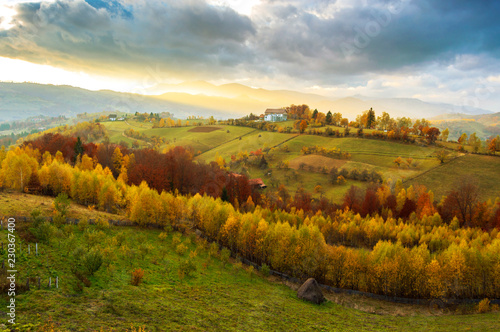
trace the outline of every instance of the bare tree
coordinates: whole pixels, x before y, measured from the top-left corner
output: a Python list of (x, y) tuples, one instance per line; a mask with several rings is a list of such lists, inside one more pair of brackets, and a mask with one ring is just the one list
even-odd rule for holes
[(458, 212), (463, 226), (470, 227), (474, 214), (477, 204), (479, 196), (479, 188), (477, 184), (477, 180), (471, 176), (466, 176), (455, 183), (454, 188), (448, 195), (449, 201)]

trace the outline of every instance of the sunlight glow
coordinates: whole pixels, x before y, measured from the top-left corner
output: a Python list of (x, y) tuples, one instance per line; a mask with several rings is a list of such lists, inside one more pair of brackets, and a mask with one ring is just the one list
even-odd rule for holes
[(213, 5), (220, 6), (226, 6), (231, 8), (240, 14), (250, 16), (252, 12), (253, 7), (259, 4), (261, 0), (209, 0), (208, 3)]
[(13, 17), (15, 16), (17, 12), (12, 8), (4, 5), (0, 5), (0, 30), (8, 30), (14, 26), (11, 22), (12, 22)]
[(46, 65), (35, 64), (21, 60), (0, 57), (0, 81), (9, 82), (33, 82), (42, 84), (69, 85), (79, 87), (90, 90), (111, 89), (116, 91), (125, 92), (131, 91), (135, 88), (137, 84), (131, 81), (126, 81), (122, 79), (90, 75), (84, 72), (74, 72)]

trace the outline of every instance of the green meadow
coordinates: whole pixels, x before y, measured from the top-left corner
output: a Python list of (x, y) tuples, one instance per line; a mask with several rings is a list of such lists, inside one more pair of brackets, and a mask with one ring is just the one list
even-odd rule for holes
[[(209, 331), (467, 331), (498, 331), (500, 327), (500, 313), (476, 314), (455, 314), (447, 310), (437, 310), (424, 306), (394, 304), (361, 297), (324, 293), (329, 301), (319, 306), (298, 299), (295, 291), (298, 286), (274, 277), (268, 277), (228, 256), (227, 252), (215, 250), (210, 244), (192, 234), (187, 236), (170, 231), (140, 228), (133, 226), (88, 226), (65, 225), (59, 228), (53, 226), (46, 241), (39, 243), (39, 256), (27, 252), (28, 245), (34, 247), (35, 241), (29, 234), (30, 225), (16, 222), (17, 245), (21, 244), (22, 252), (17, 251), (18, 291), (16, 298), (16, 328), (9, 331), (120, 331), (142, 327), (146, 331), (196, 330)], [(102, 253), (102, 264), (92, 276), (78, 277), (75, 271), (88, 265), (87, 253), (97, 251)], [(51, 199), (40, 197), (33, 200), (28, 194), (24, 211), (51, 205)], [(144, 275), (139, 285), (132, 285), (132, 271), (142, 268)], [(82, 218), (85, 212), (73, 204), (70, 211), (74, 216)], [(4, 192), (1, 197), (5, 203), (20, 198)], [(111, 217), (93, 210), (92, 217), (104, 219)], [(9, 299), (4, 293), (0, 298), (0, 305), (5, 307)], [(0, 231), (0, 241), (7, 242), (7, 231)], [(18, 212), (12, 207), (1, 212), (10, 215)], [(21, 288), (30, 277), (30, 291)], [(191, 270), (184, 274), (186, 262), (190, 262)], [(52, 277), (52, 288), (48, 287), (47, 279)], [(55, 277), (59, 278), (59, 288), (55, 288)], [(460, 308), (461, 312), (474, 310), (474, 308)], [(42, 280), (40, 290), (37, 284), (38, 276)], [(1, 254), (6, 258), (6, 251)]]
[[(257, 167), (246, 167), (250, 178), (261, 178), (269, 187), (274, 188), (281, 183), (286, 185), (291, 194), (301, 187), (312, 193), (317, 198), (323, 196), (338, 202), (352, 184), (365, 187), (367, 183), (349, 179), (343, 184), (329, 184), (328, 175), (317, 170), (317, 158), (304, 158), (301, 152), (302, 147), (319, 146), (327, 148), (337, 148), (350, 153), (351, 157), (347, 160), (331, 159), (331, 164), (324, 160), (319, 164), (329, 169), (334, 166), (348, 170), (375, 171), (381, 173), (384, 179), (394, 182), (401, 180), (406, 186), (420, 184), (432, 189), (438, 199), (449, 191), (456, 176), (470, 174), (477, 177), (484, 198), (494, 198), (500, 194), (496, 185), (500, 179), (500, 159), (486, 156), (468, 155), (454, 159), (459, 154), (451, 150), (449, 160), (442, 166), (434, 154), (441, 148), (419, 144), (408, 144), (391, 141), (353, 137), (329, 137), (292, 133), (269, 132), (246, 127), (221, 125), (196, 127), (152, 128), (151, 124), (129, 120), (125, 122), (103, 122), (108, 129), (111, 142), (124, 141), (130, 143), (134, 140), (124, 137), (124, 131), (130, 128), (143, 132), (147, 135), (163, 137), (167, 143), (161, 146), (161, 150), (175, 146), (192, 146), (197, 156), (197, 160), (208, 162), (213, 161), (219, 156), (229, 163), (232, 156), (236, 156), (241, 152), (250, 152), (268, 148), (272, 150), (264, 156), (268, 162), (270, 169), (263, 170)], [(280, 162), (286, 162), (296, 166), (289, 169), (281, 169), (277, 167)], [(393, 162), (399, 156), (405, 162), (399, 166)], [(313, 193), (317, 185), (323, 186), (321, 192)], [(239, 173), (243, 170), (241, 166), (231, 170)], [(295, 167), (299, 164), (304, 164), (302, 168)], [(407, 165), (407, 160), (411, 160), (411, 166)], [(287, 151), (283, 150), (284, 145), (288, 147)], [(471, 168), (478, 171), (470, 172)]]

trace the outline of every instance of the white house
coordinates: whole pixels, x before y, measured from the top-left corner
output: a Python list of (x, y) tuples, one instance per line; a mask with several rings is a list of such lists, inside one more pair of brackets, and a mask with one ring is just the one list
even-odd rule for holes
[(264, 118), (266, 122), (267, 121), (273, 122), (282, 121), (286, 121), (287, 119), (287, 114), (286, 110), (282, 109), (266, 109)]

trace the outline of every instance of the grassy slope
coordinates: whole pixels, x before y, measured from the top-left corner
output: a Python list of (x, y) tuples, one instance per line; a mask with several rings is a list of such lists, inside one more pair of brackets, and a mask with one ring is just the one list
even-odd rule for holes
[(257, 150), (266, 146), (271, 147), (275, 146), (286, 140), (294, 137), (296, 135), (290, 134), (285, 134), (272, 132), (260, 131), (257, 130), (245, 136), (240, 140), (235, 140), (220, 146), (205, 153), (198, 157), (198, 158), (208, 162), (214, 160), (217, 153), (228, 161), (230, 160), (231, 155), (236, 155), (240, 152), (248, 151), (249, 152)]
[[(50, 245), (40, 244), (40, 256), (28, 255), (25, 248), (22, 254), (17, 253), (18, 279), (23, 280), (28, 276), (60, 276), (60, 289), (34, 289), (16, 296), (18, 329), (35, 331), (52, 316), (57, 331), (93, 331), (107, 326), (122, 331), (131, 326), (146, 326), (147, 331), (181, 330), (308, 331), (463, 331), (471, 330), (496, 331), (500, 328), (500, 313), (477, 315), (443, 315), (439, 312), (431, 312), (425, 307), (399, 305), (361, 298), (350, 299), (355, 308), (370, 304), (369, 313), (330, 302), (317, 306), (299, 300), (292, 289), (258, 275), (250, 274), (239, 266), (230, 264), (225, 266), (218, 258), (209, 259), (205, 249), (198, 249), (198, 254), (194, 259), (197, 269), (196, 275), (181, 280), (177, 273), (179, 261), (187, 258), (188, 254), (181, 256), (174, 252), (171, 242), (172, 234), (164, 242), (158, 238), (160, 231), (128, 227), (113, 227), (103, 231), (105, 235), (96, 247), (109, 249), (107, 263), (91, 278), (92, 286), (77, 294), (73, 289), (74, 278), (71, 273), (71, 252), (79, 245), (85, 246), (82, 232), (73, 226), (65, 234), (73, 233), (73, 239), (64, 234), (54, 237)], [(144, 283), (138, 287), (130, 286), (130, 271), (139, 267), (146, 271)], [(22, 197), (27, 199), (24, 206), (25, 214), (38, 205), (40, 198)], [(111, 240), (120, 233), (124, 236), (124, 244), (131, 249), (128, 254)], [(3, 208), (1, 213), (20, 214), (18, 210)], [(6, 229), (0, 232), (1, 241), (6, 241)], [(7, 299), (5, 295), (0, 298), (0, 305), (7, 305)], [(73, 208), (73, 214), (77, 216), (84, 211)], [(12, 195), (2, 194), (3, 199), (13, 200)], [(187, 246), (194, 251), (197, 245), (193, 242)], [(326, 295), (335, 302), (336, 295)], [(186, 237), (181, 237), (182, 242), (188, 241)], [(103, 214), (94, 211), (93, 216)]]
[[(206, 133), (194, 133), (187, 131), (192, 127), (151, 129), (149, 124), (140, 124), (129, 120), (129, 124), (122, 122), (106, 122), (111, 138), (117, 142), (125, 138), (120, 134), (131, 125), (136, 130), (144, 131), (149, 135), (161, 135), (171, 141), (171, 145), (192, 145), (197, 150), (204, 152), (196, 158), (208, 162), (214, 160), (218, 154), (229, 162), (231, 155), (236, 155), (241, 151), (254, 151), (265, 146), (271, 147), (286, 143), (292, 151), (285, 153), (276, 148), (273, 158), (268, 160), (273, 169), (273, 175), (278, 181), (287, 185), (291, 194), (300, 186), (311, 192), (318, 183), (323, 186), (325, 196), (338, 202), (351, 185), (365, 186), (366, 183), (350, 180), (345, 185), (329, 185), (327, 175), (310, 171), (308, 167), (303, 170), (298, 170), (298, 182), (287, 178), (287, 172), (275, 168), (279, 161), (290, 161), (300, 157), (302, 147), (317, 145), (329, 148), (337, 147), (352, 154), (352, 158), (343, 166), (349, 170), (355, 168), (359, 170), (374, 170), (382, 173), (384, 178), (408, 180), (405, 184), (422, 184), (433, 190), (437, 199), (449, 191), (450, 186), (460, 174), (470, 173), (471, 169), (479, 170), (474, 174), (478, 177), (484, 198), (493, 198), (500, 195), (499, 191), (495, 187), (499, 180), (500, 159), (483, 156), (471, 156), (439, 166), (439, 162), (433, 155), (437, 148), (379, 140), (355, 138), (356, 137), (341, 138), (306, 135), (285, 134), (263, 131), (256, 131), (251, 128), (232, 126), (219, 126), (222, 130)], [(412, 158), (418, 165), (409, 169), (405, 167), (398, 168), (393, 162), (399, 156), (404, 159)], [(250, 167), (250, 177), (261, 177), (266, 183), (271, 180), (266, 171)], [(241, 140), (236, 138), (242, 136)]]
[(481, 199), (495, 198), (500, 196), (500, 189), (498, 185), (500, 182), (500, 158), (491, 156), (470, 155), (466, 155), (446, 163), (445, 165), (437, 167), (426, 173), (408, 182), (408, 185), (413, 184), (422, 184), (431, 189), (435, 194), (436, 199), (446, 194), (450, 190), (450, 186), (459, 181), (461, 177), (468, 175), (472, 176), (477, 179), (477, 183), (480, 188)]
[(131, 128), (137, 131), (142, 132), (152, 127), (152, 123), (140, 123), (134, 120), (130, 120), (124, 121), (106, 121), (101, 123), (107, 128), (110, 142), (117, 143), (121, 141), (125, 141), (131, 145), (134, 140), (123, 135), (123, 132)]
[(170, 146), (176, 145), (181, 146), (191, 146), (196, 151), (205, 152), (215, 147), (228, 142), (254, 131), (254, 129), (246, 127), (228, 126), (212, 126), (222, 128), (211, 132), (190, 132), (190, 130), (197, 127), (162, 128), (149, 129), (144, 131), (146, 135), (150, 136), (154, 135), (164, 137), (170, 142)]

